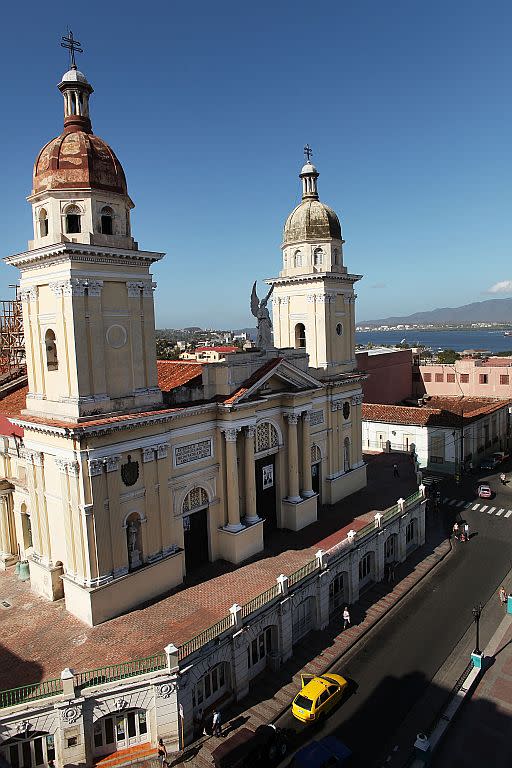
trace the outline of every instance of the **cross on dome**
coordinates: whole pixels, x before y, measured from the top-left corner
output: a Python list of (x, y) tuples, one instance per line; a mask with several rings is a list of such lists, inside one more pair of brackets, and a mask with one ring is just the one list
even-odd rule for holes
[(309, 163), (313, 152), (309, 144), (306, 144), (304, 148), (304, 153), (306, 160), (307, 163)]
[(75, 58), (75, 52), (83, 53), (83, 49), (81, 47), (81, 43), (73, 37), (73, 34), (71, 30), (69, 30), (68, 36), (62, 36), (60, 45), (65, 48), (69, 50), (70, 54), (70, 69), (77, 69)]

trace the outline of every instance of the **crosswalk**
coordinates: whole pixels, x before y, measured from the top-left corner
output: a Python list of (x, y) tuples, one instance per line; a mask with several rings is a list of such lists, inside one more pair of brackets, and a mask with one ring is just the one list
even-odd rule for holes
[(455, 499), (451, 499), (448, 497), (443, 498), (443, 504), (458, 509), (471, 509), (471, 511), (477, 511), (498, 517), (502, 517), (506, 519), (512, 517), (512, 509), (508, 509), (497, 506), (494, 506), (490, 503), (485, 504), (480, 502), (476, 503), (465, 501), (467, 500)]

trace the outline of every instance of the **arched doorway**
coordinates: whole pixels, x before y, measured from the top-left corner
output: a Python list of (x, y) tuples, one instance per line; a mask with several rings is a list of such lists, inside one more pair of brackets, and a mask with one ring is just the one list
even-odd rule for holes
[(277, 627), (273, 626), (268, 626), (258, 632), (257, 636), (249, 642), (247, 649), (248, 675), (251, 680), (266, 668), (273, 649), (277, 647)]
[(312, 490), (319, 495), (319, 501), (321, 504), (321, 452), (319, 447), (315, 443), (311, 447), (311, 466)]
[(148, 723), (146, 710), (140, 709), (131, 709), (122, 712), (109, 714), (95, 721), (93, 728), (93, 737), (94, 753), (96, 757), (105, 756), (134, 745), (149, 742)]
[(315, 598), (310, 596), (293, 608), (292, 621), (292, 643), (294, 644), (310, 632), (314, 627)]
[(344, 605), (348, 604), (348, 573), (344, 571), (335, 576), (330, 583), (329, 588), (329, 614), (331, 615), (341, 611)]
[(35, 768), (39, 766), (47, 766), (50, 760), (55, 760), (55, 750), (54, 735), (44, 732), (32, 732), (29, 734), (25, 732), (6, 741), (0, 745), (0, 757), (4, 758), (8, 765), (14, 768)]
[(275, 459), (279, 449), (279, 435), (274, 425), (269, 422), (263, 422), (257, 425), (255, 435), (255, 468), (256, 490), (256, 504), (258, 517), (265, 519), (265, 531), (277, 527), (276, 475)]
[(182, 513), (186, 572), (189, 574), (209, 561), (208, 530), (208, 509), (209, 501), (207, 492), (204, 488), (197, 486), (186, 495), (182, 507)]

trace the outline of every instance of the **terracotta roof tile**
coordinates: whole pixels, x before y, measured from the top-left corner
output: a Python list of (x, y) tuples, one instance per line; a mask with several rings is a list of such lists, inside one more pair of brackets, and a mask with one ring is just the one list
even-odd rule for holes
[(249, 390), (253, 385), (257, 383), (259, 379), (278, 365), (283, 360), (282, 356), (271, 360), (266, 363), (258, 369), (233, 393), (229, 397), (223, 401), (226, 404), (233, 404)]
[(407, 425), (460, 427), (460, 420), (462, 415), (466, 424), (509, 405), (510, 400), (503, 400), (499, 401), (481, 398), (452, 398), (430, 397), (427, 406), (412, 407), (366, 403), (362, 403), (362, 416), (363, 420)]
[(183, 385), (200, 376), (202, 372), (202, 365), (194, 361), (183, 361), (157, 360), (158, 378), (158, 385), (162, 391), (168, 392), (173, 389)]

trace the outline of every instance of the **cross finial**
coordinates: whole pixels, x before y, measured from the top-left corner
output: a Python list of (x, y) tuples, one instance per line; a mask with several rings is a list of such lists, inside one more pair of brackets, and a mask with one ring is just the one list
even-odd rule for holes
[(313, 153), (311, 147), (310, 148), (309, 144), (306, 144), (304, 148), (304, 154), (307, 162), (309, 163), (312, 155)]
[(73, 33), (70, 29), (68, 35), (61, 38), (61, 47), (69, 49), (70, 53), (70, 69), (77, 69), (75, 58), (75, 52), (83, 53), (83, 49), (81, 47), (81, 43), (73, 37)]

